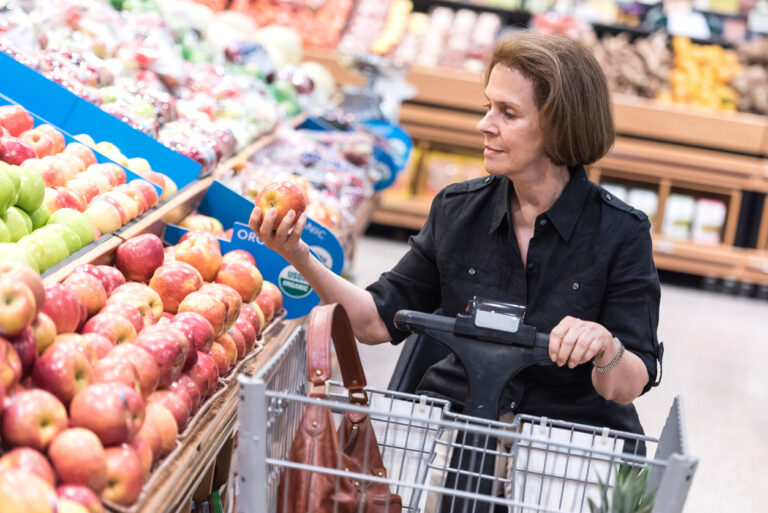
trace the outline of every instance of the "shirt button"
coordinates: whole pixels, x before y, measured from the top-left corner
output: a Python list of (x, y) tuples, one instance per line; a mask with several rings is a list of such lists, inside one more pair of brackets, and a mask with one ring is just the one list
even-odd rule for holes
[(532, 263), (528, 263), (527, 266), (528, 269), (531, 270), (534, 268), (534, 264)]
[(607, 193), (605, 197), (608, 201), (612, 200), (612, 198), (611, 194)]
[(488, 176), (485, 180), (486, 184), (488, 181), (489, 183), (492, 177)]
[(572, 286), (572, 288), (574, 291), (579, 289), (580, 286), (578, 282), (574, 282)]
[(473, 267), (471, 267), (468, 269), (468, 273), (470, 276), (474, 276), (476, 273), (476, 269)]
[(541, 219), (539, 222), (540, 225), (542, 226), (546, 226), (547, 224), (547, 220), (545, 219)]

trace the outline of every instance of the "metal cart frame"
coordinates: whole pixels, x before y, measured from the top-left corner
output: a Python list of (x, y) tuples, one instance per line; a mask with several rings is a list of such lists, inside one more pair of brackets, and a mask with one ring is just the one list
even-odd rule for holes
[[(594, 497), (598, 478), (610, 486), (618, 463), (649, 468), (648, 491), (657, 490), (653, 513), (678, 513), (682, 510), (698, 461), (687, 452), (681, 398), (675, 399), (660, 437), (656, 438), (518, 414), (512, 424), (452, 413), (448, 402), (428, 397), (369, 388), (370, 407), (348, 404), (345, 389), (333, 384), (328, 400), (308, 399), (306, 375), (306, 357), (303, 328), (297, 328), (290, 338), (256, 376), (239, 376), (239, 444), (234, 484), (238, 498), (238, 511), (245, 513), (272, 513), (277, 511), (277, 492), (281, 470), (291, 468), (347, 477), (365, 482), (383, 482), (403, 498), (403, 510), (412, 513), (473, 511), (466, 504), (489, 504), (495, 511), (524, 512), (557, 512), (588, 511), (586, 496)], [(386, 478), (288, 462), (291, 443), (305, 405), (310, 403), (328, 405), (336, 413), (348, 410), (368, 413), (371, 417), (388, 473)], [(457, 452), (463, 457), (480, 458), (493, 457), (502, 462), (501, 470), (489, 476), (449, 468), (447, 454)], [(475, 479), (493, 481), (495, 491), (493, 495), (447, 487), (446, 476), (449, 472), (468, 474)], [(623, 452), (623, 440), (644, 441), (653, 457)], [(493, 442), (493, 446), (479, 447), (456, 442), (456, 433), (464, 433)], [(446, 508), (451, 503), (463, 504), (460, 509)]]

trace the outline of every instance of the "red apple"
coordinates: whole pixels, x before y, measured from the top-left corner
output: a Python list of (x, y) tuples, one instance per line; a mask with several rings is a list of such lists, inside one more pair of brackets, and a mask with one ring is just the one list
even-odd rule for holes
[(86, 339), (84, 335), (78, 334), (70, 333), (68, 334), (59, 334), (54, 341), (54, 344), (61, 343), (71, 344), (73, 349), (78, 351), (87, 359), (91, 366), (99, 360), (96, 351)]
[(148, 423), (157, 433), (161, 440), (161, 445), (160, 458), (168, 455), (176, 446), (178, 434), (178, 427), (175, 419), (170, 411), (162, 405), (158, 403), (152, 403), (147, 406), (145, 423)]
[(244, 337), (240, 331), (234, 328), (227, 331), (231, 338), (235, 344), (237, 354), (236, 359), (239, 360), (243, 359), (246, 353), (246, 346)]
[(10, 136), (17, 137), (27, 130), (33, 129), (34, 124), (34, 120), (30, 114), (21, 105), (5, 105), (0, 107), (0, 126), (6, 129)]
[(105, 306), (107, 299), (107, 294), (101, 281), (89, 273), (81, 272), (76, 272), (69, 275), (62, 283), (66, 287), (78, 296), (85, 307), (89, 317), (94, 315)]
[(128, 220), (126, 215), (121, 206), (112, 198), (107, 198), (102, 195), (98, 195), (92, 199), (83, 213), (86, 217), (100, 233), (104, 234), (113, 233), (124, 225)]
[(50, 464), (44, 455), (37, 450), (25, 447), (21, 447), (12, 450), (4, 455), (0, 459), (0, 473), (12, 469), (25, 471), (38, 476), (54, 487), (56, 483), (56, 477)]
[(198, 352), (198, 360), (194, 367), (187, 373), (197, 386), (200, 391), (202, 401), (213, 395), (216, 391), (218, 383), (219, 374), (216, 362), (212, 357), (205, 353)]
[(163, 307), (166, 312), (176, 313), (181, 302), (187, 295), (200, 289), (202, 285), (203, 281), (199, 272), (192, 266), (182, 262), (171, 262), (160, 266), (155, 271), (150, 281), (149, 286), (159, 294), (163, 303)]
[(106, 199), (114, 199), (120, 206), (125, 213), (128, 220), (131, 220), (135, 218), (139, 215), (139, 205), (134, 199), (127, 195), (116, 191), (113, 188), (113, 190), (103, 194), (100, 196)]
[(0, 276), (7, 275), (27, 285), (33, 294), (35, 300), (36, 308), (38, 312), (42, 309), (45, 299), (45, 293), (44, 286), (39, 274), (33, 269), (27, 265), (13, 262), (0, 262)]
[(161, 318), (158, 322), (158, 324), (161, 324), (170, 323), (174, 316), (174, 314), (169, 312), (163, 312)]
[(299, 218), (306, 208), (307, 202), (306, 197), (300, 187), (292, 182), (284, 181), (282, 182), (274, 182), (261, 189), (255, 201), (255, 205), (261, 209), (261, 218), (264, 219), (268, 211), (272, 208), (277, 209), (277, 215), (274, 226), (278, 226), (291, 209), (295, 212), (295, 219)]
[(108, 295), (111, 295), (114, 290), (120, 286), (126, 283), (125, 277), (119, 270), (114, 267), (105, 265), (98, 265), (100, 266), (95, 266), (101, 273), (103, 277), (102, 282)]
[(84, 212), (89, 204), (86, 200), (84, 195), (78, 191), (73, 190), (66, 187), (60, 187), (62, 186), (54, 188), (57, 193), (56, 201), (57, 209), (68, 208), (74, 209), (80, 212)]
[(53, 464), (60, 482), (64, 484), (84, 486), (96, 493), (100, 493), (107, 484), (107, 472), (105, 451), (101, 441), (91, 430), (75, 427), (63, 431), (52, 441), (48, 450), (48, 454)]
[(221, 252), (217, 243), (212, 243), (210, 239), (206, 237), (195, 237), (186, 240), (177, 245), (174, 256), (175, 260), (187, 263), (197, 269), (205, 281), (213, 281), (221, 265), (222, 259)]
[(214, 329), (209, 321), (201, 315), (191, 311), (176, 314), (171, 321), (171, 323), (177, 325), (185, 334), (190, 342), (190, 350), (201, 351), (207, 353), (210, 349), (215, 337)]
[(77, 157), (83, 164), (86, 169), (92, 165), (97, 163), (96, 157), (93, 151), (85, 145), (77, 142), (73, 142), (66, 145), (65, 151), (63, 152)]
[[(76, 176), (90, 182), (97, 186), (100, 194), (108, 192), (112, 189), (112, 185), (107, 177), (100, 173), (85, 171)], [(81, 161), (70, 154), (69, 157), (81, 165), (83, 165)], [(62, 154), (63, 157), (68, 154)]]
[(199, 230), (191, 230), (184, 234), (178, 241), (177, 246), (186, 241), (198, 238), (204, 238), (212, 244), (216, 246), (220, 250), (220, 243), (216, 236), (210, 232), (203, 231)]
[(124, 169), (119, 165), (112, 163), (96, 163), (88, 166), (87, 171), (101, 174), (107, 178), (113, 188), (125, 183), (126, 179), (126, 175)]
[(147, 350), (156, 359), (159, 369), (159, 387), (164, 388), (168, 386), (179, 377), (189, 350), (189, 343), (184, 333), (169, 323), (165, 325), (151, 326), (144, 329), (134, 340), (134, 344)]
[(86, 509), (87, 513), (104, 513), (104, 509), (100, 499), (91, 489), (84, 486), (74, 485), (64, 485), (56, 488), (56, 494), (59, 499), (65, 499), (81, 505)]
[(141, 395), (140, 379), (137, 371), (134, 365), (128, 360), (121, 360), (113, 358), (105, 358), (96, 363), (93, 367), (92, 383), (120, 383), (135, 390)]
[(258, 295), (254, 301), (259, 307), (263, 313), (265, 317), (265, 322), (268, 323), (273, 319), (275, 311), (274, 310), (274, 305), (271, 297), (266, 293), (263, 292)]
[(255, 259), (248, 251), (242, 250), (232, 250), (223, 255), (222, 261), (223, 263), (234, 262), (240, 262), (246, 264), (251, 265), (255, 267), (257, 266)]
[(241, 309), (241, 313), (239, 317), (243, 317), (245, 319), (250, 322), (253, 327), (256, 334), (257, 340), (260, 335), (263, 327), (261, 321), (261, 317), (258, 312), (256, 308), (250, 304), (244, 304)]
[(154, 459), (153, 450), (149, 443), (137, 433), (131, 440), (129, 443), (134, 449), (139, 457), (141, 464), (145, 480), (149, 478)]
[(121, 316), (130, 321), (137, 333), (139, 333), (145, 326), (143, 317), (138, 308), (130, 304), (118, 303), (112, 303), (107, 305), (98, 313), (103, 314), (113, 314)]
[[(163, 311), (163, 305), (160, 296), (149, 286), (134, 282), (130, 282), (123, 285), (114, 290), (107, 303), (125, 303), (132, 304), (142, 310), (139, 304), (146, 304), (153, 313), (153, 323), (161, 318)], [(117, 299), (134, 298), (134, 301), (120, 301)]]
[(96, 333), (88, 333), (83, 335), (83, 339), (89, 347), (93, 350), (96, 355), (97, 361), (103, 358), (114, 348), (114, 344), (107, 338), (103, 335)]
[(31, 324), (36, 315), (37, 311), (34, 294), (27, 285), (20, 280), (13, 278), (9, 275), (0, 275), (0, 295), (3, 299), (0, 303), (0, 336), (9, 337), (13, 337), (18, 335), (27, 327)]
[(174, 417), (179, 433), (183, 432), (190, 415), (190, 408), (188, 403), (177, 394), (168, 390), (159, 390), (151, 394), (147, 400), (148, 404), (156, 403), (162, 405), (171, 412)]
[(109, 339), (113, 344), (117, 345), (133, 341), (137, 335), (134, 325), (127, 318), (117, 314), (101, 313), (87, 321), (82, 330), (82, 333), (97, 333), (102, 335)]
[(140, 438), (146, 442), (151, 447), (152, 453), (152, 464), (156, 463), (160, 459), (162, 452), (162, 440), (156, 429), (148, 419), (149, 415), (148, 413), (145, 421), (134, 439)]
[(229, 367), (232, 368), (235, 364), (238, 358), (238, 350), (237, 345), (229, 331), (227, 331), (215, 340), (215, 342), (221, 345), (225, 349), (227, 357), (229, 361)]
[(283, 296), (278, 287), (273, 283), (268, 281), (264, 281), (261, 293), (269, 296), (272, 301), (273, 305), (273, 315), (279, 315), (283, 308)]
[(225, 323), (226, 330), (227, 329), (231, 328), (239, 315), (242, 305), (242, 299), (240, 295), (236, 290), (229, 286), (217, 283), (206, 283), (201, 288), (200, 292), (208, 293), (220, 298), (227, 304), (227, 319)]
[(112, 192), (123, 194), (129, 197), (137, 204), (138, 208), (137, 216), (146, 212), (151, 207), (148, 205), (144, 196), (138, 189), (133, 188), (126, 184), (122, 184), (112, 190)]
[(42, 177), (45, 187), (51, 188), (66, 185), (66, 179), (60, 168), (53, 165), (54, 164), (50, 161), (55, 158), (49, 156), (42, 159), (29, 159), (22, 163), (21, 167), (32, 169)]
[(57, 334), (55, 325), (51, 318), (44, 313), (40, 312), (37, 315), (30, 326), (33, 330), (33, 334), (37, 344), (37, 351), (39, 355), (52, 344), (53, 344)]
[(32, 374), (32, 379), (35, 386), (49, 391), (62, 401), (65, 405), (69, 404), (73, 397), (90, 383), (92, 370), (90, 362), (82, 349), (78, 349), (79, 345), (71, 342), (58, 341), (51, 346), (36, 360)]
[(76, 178), (84, 172), (85, 168), (81, 160), (72, 154), (66, 153), (61, 153), (41, 159), (54, 168), (56, 174), (61, 174), (62, 178), (65, 183), (70, 180)]
[(34, 128), (21, 133), (18, 138), (29, 146), (35, 153), (38, 159), (54, 154), (54, 141), (45, 133)]
[(0, 501), (3, 513), (55, 513), (55, 508), (57, 501), (54, 489), (46, 481), (36, 475), (20, 470), (8, 470), (0, 474)]
[(65, 406), (54, 396), (48, 392), (38, 389), (21, 391), (7, 399), (2, 421), (3, 423), (2, 435), (5, 444), (16, 447), (21, 446), (31, 447), (40, 450), (45, 450), (54, 438), (67, 427), (67, 412)]
[(168, 263), (176, 261), (175, 260), (175, 246), (169, 246), (164, 249), (164, 263)]
[(33, 328), (27, 327), (17, 336), (9, 339), (20, 359), (22, 368), (21, 378), (31, 375), (30, 374), (37, 358), (37, 342), (35, 338)]
[(130, 506), (138, 500), (144, 483), (144, 473), (141, 461), (134, 448), (126, 443), (118, 447), (111, 447), (105, 450), (107, 466), (107, 486), (101, 494), (101, 499), (123, 506)]
[(51, 125), (45, 124), (41, 124), (35, 129), (49, 136), (53, 142), (53, 149), (52, 154), (57, 154), (63, 151), (66, 146), (66, 142), (63, 134)]
[(143, 179), (133, 179), (128, 185), (132, 188), (140, 192), (143, 196), (149, 208), (157, 204), (159, 199), (157, 192), (157, 190), (153, 187), (151, 183)]
[(243, 338), (245, 346), (245, 354), (250, 353), (256, 343), (256, 335), (252, 324), (244, 317), (240, 315), (232, 328), (238, 331)]
[(22, 363), (18, 354), (10, 341), (0, 338), (0, 384), (5, 392), (10, 391), (20, 380), (22, 376)]
[(214, 336), (220, 336), (224, 331), (227, 318), (227, 307), (225, 303), (215, 296), (202, 292), (193, 292), (184, 299), (179, 306), (178, 313), (190, 312), (197, 313), (206, 319), (212, 325), (214, 332)]
[(35, 152), (24, 142), (15, 138), (5, 137), (0, 137), (0, 160), (11, 165), (20, 165), (25, 161), (32, 158), (36, 158)]
[(243, 302), (247, 303), (251, 301), (261, 292), (263, 280), (261, 273), (255, 266), (237, 261), (223, 263), (219, 271), (216, 276), (216, 283), (227, 285), (231, 287), (238, 292)]
[(57, 333), (70, 333), (75, 332), (80, 325), (85, 319), (86, 312), (85, 307), (79, 297), (73, 292), (61, 284), (53, 284), (45, 286), (45, 301), (42, 312), (52, 319), (57, 329)]
[(214, 360), (217, 370), (219, 376), (225, 376), (229, 371), (231, 365), (227, 349), (218, 340), (213, 343), (209, 354)]
[(192, 415), (198, 408), (202, 400), (200, 389), (191, 377), (186, 374), (182, 374), (179, 379), (175, 381), (170, 385), (169, 390), (183, 397), (186, 393), (186, 396), (189, 400), (190, 415)]
[(157, 388), (159, 381), (159, 368), (155, 359), (146, 349), (134, 344), (124, 344), (119, 346), (115, 346), (107, 355), (104, 359), (107, 360), (128, 361), (132, 363), (138, 375), (141, 392), (142, 396), (146, 398)]
[(119, 382), (91, 384), (76, 395), (71, 404), (70, 411), (71, 425), (78, 427), (83, 427), (94, 432), (105, 446), (120, 444), (130, 440), (138, 431), (144, 419), (145, 413), (145, 405), (141, 395), (132, 388)]
[(79, 193), (83, 198), (86, 206), (90, 203), (92, 199), (101, 193), (97, 185), (85, 178), (77, 177), (66, 182), (66, 188), (72, 191)]
[(159, 184), (162, 188), (162, 194), (160, 199), (164, 200), (171, 196), (177, 192), (178, 188), (176, 184), (171, 178), (166, 175), (162, 173), (154, 173), (155, 177), (159, 180)]
[(150, 279), (157, 268), (161, 266), (164, 258), (163, 245), (161, 240), (155, 234), (144, 234), (133, 238), (123, 243), (117, 248), (116, 255), (116, 266), (124, 275), (127, 279), (137, 281), (146, 281)]

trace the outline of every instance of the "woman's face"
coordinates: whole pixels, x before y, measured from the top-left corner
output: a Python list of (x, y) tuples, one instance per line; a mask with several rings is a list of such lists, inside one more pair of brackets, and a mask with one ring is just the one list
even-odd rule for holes
[(547, 158), (543, 150), (543, 134), (540, 127), (539, 113), (534, 103), (532, 82), (517, 70), (503, 65), (496, 65), (491, 71), (488, 83), (485, 89), (485, 95), (488, 101), (486, 114), (477, 126), (484, 137), (484, 162), (486, 171), (492, 175), (501, 175), (513, 178), (521, 172), (535, 167)]

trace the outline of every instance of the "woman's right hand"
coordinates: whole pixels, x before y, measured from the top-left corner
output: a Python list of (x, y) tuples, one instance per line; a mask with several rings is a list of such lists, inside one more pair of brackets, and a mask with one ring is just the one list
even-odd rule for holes
[(249, 221), (249, 225), (265, 244), (269, 248), (275, 251), (293, 265), (309, 255), (309, 246), (300, 238), (306, 222), (306, 213), (297, 218), (295, 211), (291, 210), (287, 213), (278, 226), (275, 226), (278, 212), (276, 208), (269, 209), (263, 217), (260, 207), (256, 206), (253, 210)]

